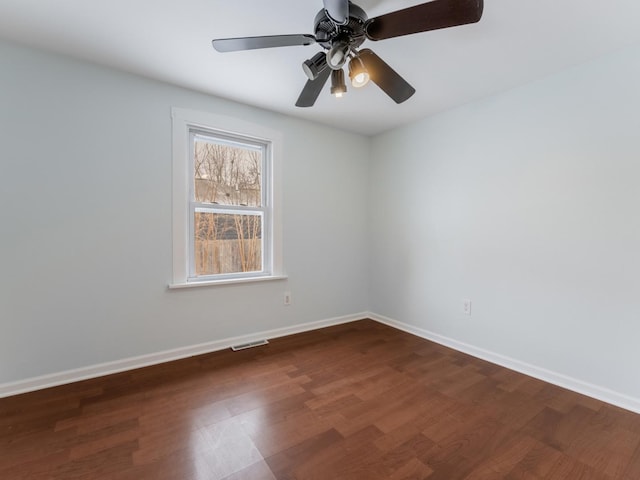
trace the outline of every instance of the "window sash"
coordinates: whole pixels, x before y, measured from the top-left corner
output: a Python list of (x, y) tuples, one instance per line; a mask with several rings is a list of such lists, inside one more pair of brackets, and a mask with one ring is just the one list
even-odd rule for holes
[[(206, 130), (202, 128), (190, 127), (189, 132), (189, 196), (190, 202), (196, 202), (195, 191), (195, 144), (196, 140), (214, 144), (223, 145), (261, 152), (261, 172), (260, 176), (261, 198), (261, 206), (265, 208), (270, 208), (272, 195), (271, 185), (272, 175), (271, 169), (272, 159), (272, 145), (270, 141), (252, 138), (241, 135), (231, 134), (212, 129)], [(234, 207), (240, 207), (240, 205), (230, 205)], [(225, 204), (215, 204), (222, 207)]]
[[(271, 273), (265, 271), (265, 266), (268, 262), (265, 253), (265, 245), (267, 241), (265, 234), (265, 214), (264, 209), (247, 209), (219, 208), (208, 205), (204, 206), (196, 206), (194, 205), (190, 213), (191, 235), (190, 264), (189, 281), (205, 281), (209, 280), (235, 278), (252, 277), (264, 275), (268, 275)], [(207, 274), (197, 274), (196, 269), (196, 261), (195, 257), (196, 251), (195, 246), (196, 242), (195, 225), (195, 215), (198, 213), (230, 215), (239, 215), (255, 217), (256, 216), (260, 218), (261, 226), (260, 249), (261, 268), (257, 270), (242, 272)]]

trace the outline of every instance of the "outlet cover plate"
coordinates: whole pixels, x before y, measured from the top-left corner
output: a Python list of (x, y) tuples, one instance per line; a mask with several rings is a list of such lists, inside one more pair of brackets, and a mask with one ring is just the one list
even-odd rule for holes
[(464, 314), (467, 315), (471, 315), (471, 303), (472, 303), (470, 299), (463, 299), (462, 304), (462, 309)]

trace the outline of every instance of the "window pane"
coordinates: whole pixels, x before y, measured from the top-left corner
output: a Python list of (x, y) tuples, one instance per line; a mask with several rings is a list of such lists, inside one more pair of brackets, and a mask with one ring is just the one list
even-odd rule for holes
[(194, 258), (195, 266), (195, 272), (196, 276), (247, 272), (256, 272), (262, 270), (262, 215), (258, 214), (240, 215), (203, 212), (196, 212), (194, 220), (195, 232)]
[(195, 201), (200, 202), (228, 205), (262, 206), (261, 188), (262, 149), (248, 145), (244, 147), (217, 141), (213, 137), (194, 136), (194, 179)]

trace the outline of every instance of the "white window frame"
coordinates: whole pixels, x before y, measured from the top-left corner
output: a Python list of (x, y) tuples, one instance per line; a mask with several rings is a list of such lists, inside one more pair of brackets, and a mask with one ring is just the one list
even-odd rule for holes
[[(277, 131), (232, 117), (180, 108), (172, 108), (173, 158), (172, 178), (173, 258), (173, 273), (170, 288), (176, 288), (285, 279), (282, 266), (282, 235), (280, 179), (280, 170), (282, 151), (282, 135)], [(243, 144), (261, 146), (263, 153), (262, 191), (263, 201), (263, 270), (259, 272), (248, 272), (202, 276), (196, 277), (192, 271), (193, 257), (193, 211), (200, 205), (193, 200), (193, 164), (192, 137), (194, 133), (223, 138)], [(226, 206), (216, 205), (216, 210), (229, 210), (229, 212), (247, 213), (242, 206)], [(256, 211), (255, 207), (247, 210)]]

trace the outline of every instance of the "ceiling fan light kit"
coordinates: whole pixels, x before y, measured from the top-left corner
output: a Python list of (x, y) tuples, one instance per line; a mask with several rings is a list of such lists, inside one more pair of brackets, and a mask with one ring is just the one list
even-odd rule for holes
[(343, 67), (348, 61), (349, 75), (352, 86), (358, 88), (367, 84), (370, 79), (398, 104), (404, 102), (415, 93), (415, 89), (401, 76), (372, 51), (368, 49), (358, 50), (365, 40), (375, 41), (477, 22), (481, 19), (483, 11), (483, 0), (435, 0), (369, 19), (363, 9), (348, 0), (323, 0), (324, 8), (316, 15), (314, 23), (314, 35), (302, 34), (213, 39), (212, 44), (217, 51), (222, 52), (291, 46), (304, 46), (316, 43), (325, 49), (302, 63), (302, 68), (308, 79), (296, 103), (297, 107), (311, 107), (331, 75), (331, 94), (339, 97), (346, 92)]
[(331, 84), (332, 82), (331, 90), (331, 94), (337, 98), (341, 98), (347, 91), (345, 82), (344, 77), (344, 73), (342, 69), (338, 69), (336, 70), (332, 70), (331, 75)]
[(349, 64), (349, 75), (353, 87), (358, 88), (362, 87), (368, 83), (370, 79), (370, 76), (367, 70), (359, 56), (354, 56), (351, 60)]
[(319, 52), (310, 59), (303, 62), (302, 67), (309, 80), (315, 80), (322, 71), (328, 66), (327, 63), (326, 52)]
[(326, 54), (327, 63), (329, 67), (333, 70), (343, 69), (342, 68), (345, 63), (352, 48), (349, 42), (345, 39), (346, 40), (339, 40), (334, 42)]

